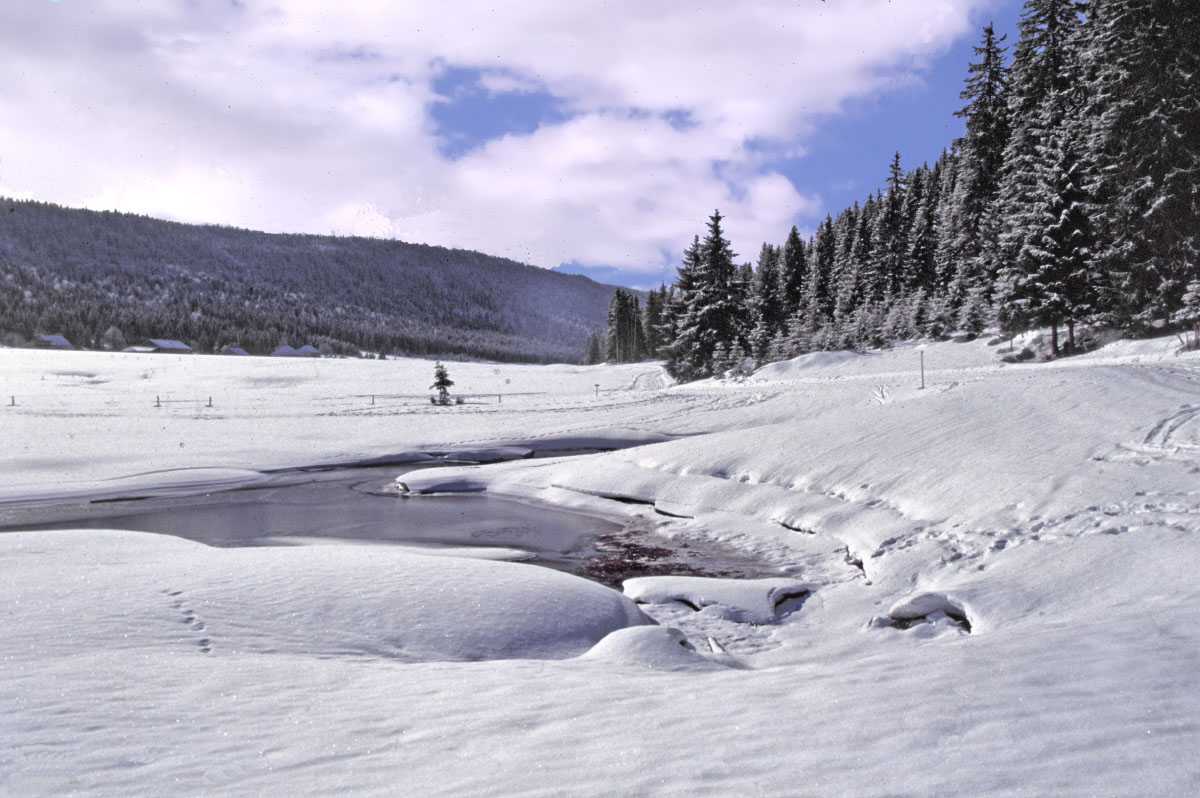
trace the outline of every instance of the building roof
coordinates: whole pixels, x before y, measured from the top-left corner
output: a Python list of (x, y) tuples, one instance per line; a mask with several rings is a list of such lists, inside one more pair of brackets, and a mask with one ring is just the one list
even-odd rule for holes
[(36, 337), (46, 345), (54, 347), (73, 348), (72, 344), (63, 336), (59, 334), (43, 334)]
[(221, 352), (227, 354), (241, 356), (246, 356), (249, 354), (241, 347), (227, 345), (227, 346), (222, 347)]
[(152, 338), (147, 340), (155, 347), (162, 350), (170, 350), (191, 351), (191, 347), (180, 341), (172, 339), (154, 339)]
[(319, 350), (310, 345), (307, 344), (300, 347), (295, 350), (296, 354), (312, 356), (319, 356), (320, 354)]
[(279, 347), (271, 353), (274, 356), (295, 356), (298, 352), (289, 345), (284, 345)]

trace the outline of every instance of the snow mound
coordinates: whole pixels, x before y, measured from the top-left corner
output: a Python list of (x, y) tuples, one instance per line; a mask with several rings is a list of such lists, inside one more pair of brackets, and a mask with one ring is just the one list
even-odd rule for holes
[(826, 368), (861, 359), (863, 355), (857, 352), (848, 351), (816, 352), (799, 356), (793, 359), (769, 364), (760, 369), (753, 375), (755, 379), (785, 380), (797, 373), (822, 368)]
[(796, 610), (810, 592), (809, 584), (788, 578), (774, 578), (747, 580), (676, 576), (640, 577), (627, 580), (623, 583), (624, 594), (639, 604), (682, 603), (695, 610), (740, 623), (765, 624), (775, 623), (784, 615)]
[[(129, 532), (81, 531), (12, 533), (0, 536), (0, 561), (13, 577), (0, 596), (6, 603), (24, 595), (23, 612), (45, 617), (27, 617), (21, 627), (29, 641), (7, 640), (10, 645), (40, 649), (47, 658), (69, 653), (89, 638), (129, 648), (194, 647), (205, 653), (285, 653), (325, 658), (370, 656), (407, 661), (461, 661), (507, 659), (561, 659), (583, 654), (612, 631), (630, 626), (654, 623), (630, 600), (605, 586), (533, 565), (422, 555), (381, 546), (278, 547), (217, 549), (171, 537)], [(56, 628), (53, 636), (41, 635), (45, 628)]]
[(965, 607), (960, 602), (944, 594), (935, 592), (924, 592), (897, 602), (890, 608), (886, 617), (872, 619), (871, 626), (907, 629), (922, 625), (930, 625), (935, 628), (949, 626), (957, 627), (961, 631), (969, 633), (973, 627)]
[(583, 659), (639, 666), (660, 670), (710, 669), (724, 666), (717, 660), (708, 658), (698, 653), (680, 630), (671, 627), (653, 626), (622, 628), (610, 634), (584, 655)]

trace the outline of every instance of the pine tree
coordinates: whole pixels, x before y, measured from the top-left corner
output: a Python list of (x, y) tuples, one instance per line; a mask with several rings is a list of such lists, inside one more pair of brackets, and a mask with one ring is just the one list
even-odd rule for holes
[(585, 365), (595, 365), (603, 362), (603, 354), (599, 336), (595, 331), (589, 334), (585, 350), (584, 361)]
[(896, 152), (890, 165), (886, 194), (881, 195), (879, 201), (880, 211), (876, 218), (871, 257), (877, 282), (872, 287), (873, 299), (886, 301), (899, 295), (907, 271), (908, 227), (905, 216), (905, 181), (900, 165), (900, 153)]
[(449, 378), (447, 371), (443, 364), (440, 361), (435, 364), (435, 374), (434, 381), (429, 389), (438, 391), (438, 396), (433, 400), (436, 404), (449, 405), (451, 402), (449, 394), (449, 388), (453, 386), (454, 382)]
[(836, 251), (836, 240), (833, 230), (832, 217), (827, 214), (826, 219), (819, 226), (813, 242), (813, 256), (809, 261), (808, 278), (802, 305), (805, 310), (810, 328), (815, 329), (831, 319), (833, 310), (829, 283)]
[(783, 328), (786, 319), (784, 302), (781, 293), (780, 264), (782, 254), (779, 248), (763, 243), (753, 277), (752, 300), (755, 320), (763, 324), (771, 337)]
[(1096, 184), (1092, 189), (1103, 213), (1094, 226), (1102, 235), (1097, 254), (1101, 266), (1113, 279), (1112, 306), (1119, 321), (1144, 327), (1169, 320), (1180, 307), (1187, 286), (1200, 275), (1200, 215), (1195, 190), (1200, 181), (1200, 104), (1195, 87), (1200, 71), (1200, 5), (1190, 0), (1106, 0), (1092, 3), (1094, 13), (1081, 31), (1081, 46), (1089, 62), (1087, 73), (1095, 78), (1085, 115), (1090, 122), (1086, 156)]
[(652, 289), (647, 293), (646, 301), (641, 318), (641, 335), (644, 353), (648, 357), (655, 358), (660, 356), (660, 349), (663, 343), (663, 336), (662, 332), (666, 291), (664, 286), (660, 292)]
[(982, 222), (989, 205), (995, 198), (1004, 150), (1010, 136), (1009, 115), (1006, 104), (1007, 70), (1004, 65), (1003, 36), (997, 38), (991, 24), (985, 27), (982, 44), (973, 48), (980, 60), (969, 65), (969, 76), (961, 96), (969, 103), (956, 114), (966, 119), (966, 133), (957, 143), (957, 172), (946, 225), (942, 231), (948, 251), (944, 256), (954, 263), (955, 274), (950, 287), (950, 303), (956, 308), (974, 288), (987, 284), (991, 277), (981, 273), (979, 255), (985, 247), (981, 234)]
[(707, 236), (691, 255), (695, 262), (687, 266), (693, 269), (690, 289), (683, 292), (684, 311), (679, 321), (676, 339), (667, 365), (674, 377), (683, 380), (699, 379), (713, 374), (713, 355), (718, 345), (724, 344), (727, 350), (740, 343), (745, 334), (740, 317), (743, 307), (736, 283), (737, 269), (734, 264), (734, 256), (720, 226), (721, 216), (718, 210), (710, 217)]
[(609, 361), (618, 363), (635, 362), (641, 359), (643, 349), (641, 316), (638, 299), (630, 292), (617, 288), (611, 301), (607, 319), (606, 356)]
[(996, 234), (988, 238), (989, 251), (986, 256), (990, 269), (1016, 269), (1023, 273), (1032, 273), (1038, 269), (1036, 254), (1042, 236), (1044, 199), (1040, 190), (1046, 172), (1055, 167), (1044, 160), (1051, 138), (1062, 125), (1072, 103), (1074, 59), (1070, 42), (1077, 25), (1080, 3), (1075, 0), (1027, 0), (1019, 25), (1021, 36), (1015, 47), (1008, 89), (1008, 106), (1012, 127), (1011, 137), (1004, 151), (1004, 163), (991, 226)]
[(799, 235), (797, 228), (793, 224), (782, 250), (780, 269), (781, 293), (784, 315), (789, 317), (800, 309), (807, 282), (807, 263), (805, 245)]

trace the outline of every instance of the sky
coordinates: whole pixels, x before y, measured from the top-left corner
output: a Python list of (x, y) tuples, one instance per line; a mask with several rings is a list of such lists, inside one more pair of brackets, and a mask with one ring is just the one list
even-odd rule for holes
[(992, 19), (1012, 44), (1021, 0), (815, 0), (673, 3), (632, 0), (570, 3), (530, 0), (502, 5), (473, 0), (437, 4), (368, 0), (338, 5), (310, 0), (191, 0), (5, 0), (0, 6), (0, 49), (5, 53), (6, 77), (0, 84), (0, 196), (278, 232), (376, 236), (474, 250), (640, 288), (671, 280), (682, 251), (718, 208), (739, 261), (754, 261), (762, 242), (781, 243), (793, 224), (806, 234), (825, 216), (877, 190), (897, 149), (905, 169), (933, 159), (962, 131), (959, 92), (983, 25)]

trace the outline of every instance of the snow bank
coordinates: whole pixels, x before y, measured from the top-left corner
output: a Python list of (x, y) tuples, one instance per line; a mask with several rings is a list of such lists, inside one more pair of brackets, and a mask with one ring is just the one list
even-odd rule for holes
[(614, 630), (652, 622), (629, 600), (601, 585), (544, 568), (506, 562), (431, 556), (383, 546), (320, 546), (214, 549), (177, 538), (130, 532), (68, 531), (0, 534), (0, 561), (8, 575), (0, 603), (22, 607), (20, 624), (5, 624), (5, 649), (36, 658), (61, 656), (82, 646), (155, 647), (193, 647), (207, 652), (284, 653), (315, 657), (378, 657), (408, 661), (452, 661), (527, 658), (565, 658), (582, 654)]
[(698, 653), (680, 630), (667, 627), (646, 627), (626, 628), (611, 633), (586, 654), (583, 659), (609, 664), (627, 665), (660, 670), (701, 670), (726, 666), (720, 659), (706, 657)]

